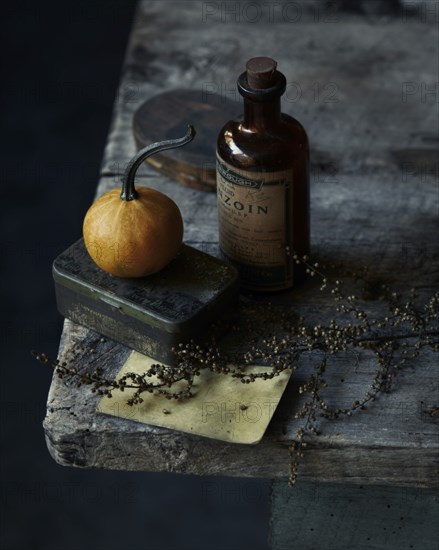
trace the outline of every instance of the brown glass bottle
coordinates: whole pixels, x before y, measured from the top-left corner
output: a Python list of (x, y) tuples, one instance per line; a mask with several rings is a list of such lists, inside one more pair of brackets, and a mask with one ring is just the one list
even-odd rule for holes
[(219, 133), (217, 144), (217, 186), (219, 233), (221, 252), (239, 269), (242, 287), (256, 291), (275, 291), (290, 288), (303, 277), (303, 269), (293, 260), (293, 250), (300, 255), (308, 254), (310, 245), (309, 178), (309, 149), (307, 135), (300, 123), (291, 116), (281, 113), (280, 99), (286, 88), (286, 80), (283, 74), (276, 70), (277, 63), (269, 57), (252, 58), (246, 65), (247, 71), (241, 74), (237, 82), (239, 93), (244, 97), (244, 115), (242, 120), (229, 121)]

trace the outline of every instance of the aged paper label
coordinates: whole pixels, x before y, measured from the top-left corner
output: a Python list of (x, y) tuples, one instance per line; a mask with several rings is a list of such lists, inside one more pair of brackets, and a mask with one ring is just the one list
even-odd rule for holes
[(274, 172), (253, 172), (237, 169), (223, 160), (217, 155), (217, 191), (220, 246), (222, 251), (236, 266), (240, 272), (242, 283), (249, 288), (257, 290), (275, 290), (285, 288), (292, 285), (292, 265), (290, 252), (292, 248), (292, 199), (293, 169)]
[[(193, 397), (181, 400), (168, 400), (163, 397), (145, 392), (142, 396), (143, 402), (133, 406), (127, 405), (127, 401), (136, 391), (127, 387), (123, 393), (119, 390), (112, 391), (112, 398), (103, 397), (97, 406), (99, 412), (151, 425), (158, 426), (233, 443), (248, 444), (256, 444), (261, 440), (291, 376), (292, 371), (287, 369), (271, 380), (257, 380), (250, 384), (242, 384), (239, 379), (206, 370), (196, 376), (193, 388)], [(140, 375), (148, 371), (157, 360), (133, 351), (118, 374), (117, 379), (130, 372)], [(170, 392), (184, 389), (184, 384), (180, 381), (167, 388)], [(245, 366), (245, 372), (261, 372), (261, 366)], [(158, 380), (156, 376), (151, 376), (151, 382)], [(263, 367), (267, 372), (273, 367)], [(230, 365), (232, 369), (237, 367)]]

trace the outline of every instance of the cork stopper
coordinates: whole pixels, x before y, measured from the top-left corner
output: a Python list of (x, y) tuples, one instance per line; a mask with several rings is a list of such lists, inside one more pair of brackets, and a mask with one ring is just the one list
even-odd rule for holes
[(257, 89), (266, 89), (272, 87), (274, 84), (274, 76), (276, 71), (277, 63), (276, 61), (268, 57), (255, 57), (246, 62), (247, 78), (248, 85), (252, 88)]

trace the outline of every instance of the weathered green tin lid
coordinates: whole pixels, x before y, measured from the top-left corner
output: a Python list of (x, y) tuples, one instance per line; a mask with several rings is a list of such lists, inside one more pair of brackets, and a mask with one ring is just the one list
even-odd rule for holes
[(68, 288), (77, 294), (79, 300), (84, 296), (102, 306), (102, 302), (110, 305), (121, 313), (136, 319), (146, 325), (168, 333), (179, 334), (187, 338), (196, 337), (199, 331), (203, 331), (232, 305), (238, 300), (238, 274), (235, 268), (216, 258), (184, 244), (181, 253), (166, 267), (158, 273), (140, 279), (124, 279), (112, 276), (98, 267), (90, 257), (81, 239), (56, 258), (53, 264), (53, 274), (56, 284)]

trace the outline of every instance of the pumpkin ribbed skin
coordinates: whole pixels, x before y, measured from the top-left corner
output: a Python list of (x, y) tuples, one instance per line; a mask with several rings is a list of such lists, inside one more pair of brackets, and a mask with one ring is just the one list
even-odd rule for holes
[(137, 187), (137, 198), (128, 201), (120, 199), (120, 189), (111, 190), (98, 199), (88, 210), (83, 223), (83, 233), (85, 245), (91, 257), (99, 267), (115, 276), (124, 277), (142, 277), (161, 271), (181, 250), (183, 235), (183, 222), (179, 208), (174, 201), (159, 191), (144, 187)]

